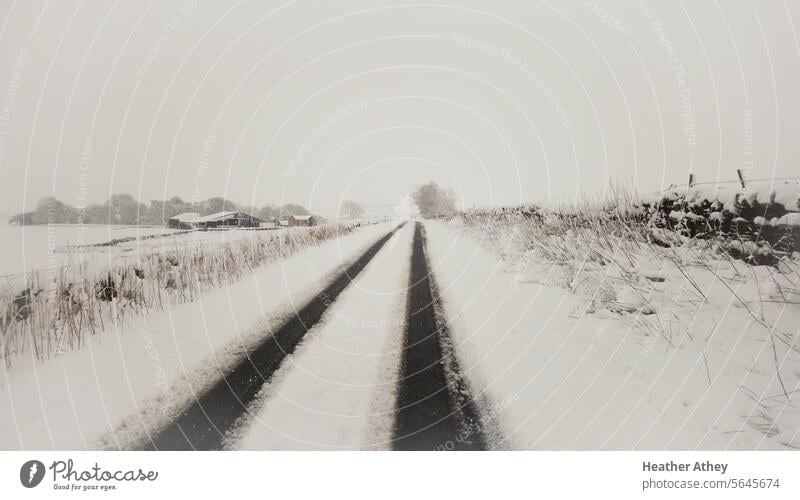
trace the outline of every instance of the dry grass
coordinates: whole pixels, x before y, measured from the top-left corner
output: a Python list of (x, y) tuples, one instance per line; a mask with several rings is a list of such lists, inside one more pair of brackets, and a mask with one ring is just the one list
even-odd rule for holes
[[(558, 285), (586, 298), (586, 313), (603, 312), (621, 317), (648, 338), (660, 337), (671, 347), (694, 335), (690, 326), (699, 314), (709, 317), (724, 310), (719, 304), (734, 303), (762, 327), (774, 356), (776, 373), (786, 394), (780, 369), (779, 350), (800, 352), (797, 333), (788, 325), (778, 323), (787, 308), (798, 308), (800, 304), (800, 254), (796, 243), (783, 240), (781, 249), (760, 238), (758, 227), (741, 224), (735, 233), (688, 231), (685, 225), (666, 222), (658, 206), (643, 206), (631, 191), (617, 188), (605, 199), (546, 209), (532, 206), (467, 212), (454, 217), (449, 223), (464, 226), (518, 268), (526, 268), (526, 277), (547, 285)], [(779, 308), (783, 308), (779, 314), (769, 314)]]
[(9, 283), (0, 293), (0, 355), (8, 366), (18, 356), (28, 353), (38, 359), (48, 359), (59, 353), (81, 347), (89, 336), (97, 334), (110, 326), (123, 326), (129, 318), (154, 310), (163, 310), (173, 304), (191, 302), (207, 291), (236, 281), (260, 266), (289, 256), (300, 250), (349, 233), (353, 227), (338, 224), (286, 231), (258, 232), (252, 237), (217, 246), (198, 244), (150, 254), (143, 257), (134, 264), (116, 265), (98, 275), (89, 273), (85, 265), (60, 267), (54, 279), (42, 272), (32, 272), (24, 277), (24, 290)]
[[(788, 275), (797, 277), (797, 260), (800, 256), (800, 242), (781, 234), (778, 245), (768, 239), (763, 228), (756, 224), (739, 221), (733, 231), (724, 232), (716, 225), (714, 230), (701, 231), (687, 227), (689, 221), (696, 223), (697, 218), (675, 220), (673, 204), (663, 206), (641, 203), (633, 192), (615, 185), (606, 198), (548, 209), (530, 206), (466, 212), (457, 216), (466, 225), (481, 229), (482, 236), (486, 241), (504, 242), (502, 251), (508, 253), (531, 253), (566, 270), (566, 286), (572, 290), (582, 282), (584, 269), (595, 266), (616, 268), (623, 275), (634, 274), (643, 254), (672, 263), (683, 272), (689, 267), (711, 268), (708, 261), (719, 259), (742, 261), (742, 268), (746, 264), (766, 264), (789, 271)], [(686, 280), (697, 292), (700, 299), (705, 299), (689, 273), (684, 273)], [(790, 235), (798, 228), (792, 227), (786, 232)], [(712, 227), (711, 222), (706, 221), (706, 229)], [(790, 284), (790, 292), (797, 292)], [(673, 214), (671, 219), (665, 212)]]

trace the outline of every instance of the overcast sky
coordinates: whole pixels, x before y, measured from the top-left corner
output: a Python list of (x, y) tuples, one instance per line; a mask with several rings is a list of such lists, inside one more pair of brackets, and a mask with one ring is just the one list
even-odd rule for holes
[(248, 204), (295, 202), (315, 208), (330, 208), (346, 198), (368, 203), (396, 203), (417, 185), (432, 180), (453, 189), (464, 206), (511, 204), (540, 200), (562, 201), (603, 191), (611, 179), (634, 183), (643, 192), (686, 181), (690, 171), (700, 180), (735, 179), (739, 167), (752, 179), (799, 174), (800, 50), (794, 27), (800, 25), (800, 6), (797, 2), (695, 1), (453, 1), (429, 4), (381, 0), (337, 1), (67, 0), (1, 0), (0, 5), (0, 210), (7, 213), (33, 208), (40, 197), (51, 194), (76, 206), (104, 200), (111, 192), (127, 192), (145, 201), (177, 195), (189, 200), (220, 196)]

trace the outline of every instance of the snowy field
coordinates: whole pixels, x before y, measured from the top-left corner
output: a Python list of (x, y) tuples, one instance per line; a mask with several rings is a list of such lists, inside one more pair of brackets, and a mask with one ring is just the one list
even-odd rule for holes
[[(78, 258), (82, 251), (76, 247), (103, 243), (116, 239), (174, 233), (175, 230), (162, 227), (136, 226), (90, 225), (54, 224), (50, 225), (38, 225), (20, 226), (0, 225), (0, 238), (3, 242), (2, 259), (0, 259), (0, 276), (15, 275), (35, 270), (59, 267)], [(106, 249), (103, 253), (108, 254), (110, 250)]]
[[(4, 241), (2, 259), (0, 259), (0, 276), (10, 280), (30, 271), (53, 272), (63, 266), (79, 266), (87, 263), (96, 270), (111, 264), (122, 264), (133, 261), (151, 253), (170, 250), (185, 251), (201, 246), (222, 245), (235, 241), (254, 240), (273, 231), (239, 230), (186, 231), (157, 226), (78, 225), (68, 224), (14, 226), (0, 225), (0, 237)], [(304, 228), (283, 228), (276, 231), (296, 231)]]

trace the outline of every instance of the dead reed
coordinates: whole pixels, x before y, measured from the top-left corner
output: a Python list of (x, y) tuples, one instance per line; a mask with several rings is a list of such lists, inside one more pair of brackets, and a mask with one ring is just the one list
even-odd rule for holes
[(144, 255), (134, 262), (114, 265), (98, 274), (89, 273), (85, 262), (81, 265), (60, 267), (54, 276), (40, 271), (32, 272), (23, 277), (24, 287), (19, 287), (19, 281), (8, 283), (0, 292), (0, 355), (8, 366), (18, 356), (28, 353), (37, 359), (48, 359), (62, 352), (81, 347), (89, 336), (97, 334), (111, 325), (122, 327), (129, 318), (153, 310), (163, 310), (173, 304), (193, 301), (206, 291), (232, 283), (265, 264), (285, 258), (301, 250), (349, 233), (357, 226), (332, 224), (315, 227), (289, 230), (255, 232), (252, 237), (217, 245), (186, 245)]

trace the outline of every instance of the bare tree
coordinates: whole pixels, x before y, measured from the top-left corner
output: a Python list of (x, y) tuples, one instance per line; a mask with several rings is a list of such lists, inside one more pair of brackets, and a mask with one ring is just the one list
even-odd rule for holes
[(426, 218), (449, 215), (455, 212), (455, 196), (452, 191), (442, 188), (434, 182), (430, 182), (420, 187), (413, 193), (413, 199), (418, 208), (421, 215)]
[(357, 203), (349, 200), (346, 200), (341, 203), (339, 210), (339, 215), (343, 217), (354, 218), (362, 216), (364, 213), (363, 207)]

